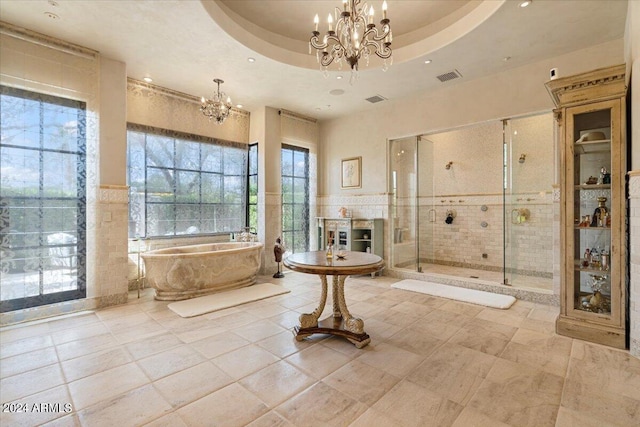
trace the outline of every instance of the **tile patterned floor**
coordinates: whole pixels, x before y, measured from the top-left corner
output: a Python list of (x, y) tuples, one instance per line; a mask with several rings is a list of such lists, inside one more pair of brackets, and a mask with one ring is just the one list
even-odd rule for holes
[(346, 295), (350, 310), (364, 319), (372, 344), (360, 350), (341, 338), (316, 336), (297, 343), (291, 331), (300, 313), (313, 310), (319, 294), (317, 277), (290, 272), (277, 282), (292, 290), (288, 294), (193, 318), (182, 319), (167, 308), (167, 302), (154, 301), (148, 289), (139, 300), (133, 292), (127, 305), (0, 329), (0, 394), (3, 405), (0, 420), (2, 426), (132, 426), (422, 426), (640, 426), (640, 361), (621, 351), (556, 335), (553, 331), (557, 308), (519, 301), (507, 312), (389, 288), (398, 279), (357, 277), (347, 279)]

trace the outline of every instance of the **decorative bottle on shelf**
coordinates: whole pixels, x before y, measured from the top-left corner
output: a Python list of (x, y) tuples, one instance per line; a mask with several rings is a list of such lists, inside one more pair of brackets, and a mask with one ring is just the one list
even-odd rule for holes
[(588, 248), (586, 248), (584, 254), (582, 262), (582, 266), (585, 267), (589, 267), (589, 266), (591, 262), (591, 250)]
[(591, 225), (593, 227), (606, 227), (607, 222), (607, 218), (609, 215), (609, 211), (605, 204), (608, 198), (604, 197), (598, 197), (597, 199), (598, 203), (598, 207), (595, 209), (592, 220)]
[(333, 247), (332, 242), (333, 241), (329, 240), (327, 245), (326, 254), (326, 258), (328, 259), (332, 259), (333, 257)]

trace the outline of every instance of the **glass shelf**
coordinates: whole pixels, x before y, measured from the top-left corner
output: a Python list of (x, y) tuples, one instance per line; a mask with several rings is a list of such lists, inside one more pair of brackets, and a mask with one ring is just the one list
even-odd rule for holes
[(608, 184), (582, 184), (578, 185), (575, 185), (575, 190), (579, 191), (582, 190), (591, 190), (606, 189), (610, 189), (612, 185)]
[(625, 207), (624, 181), (626, 172), (625, 155), (627, 148), (625, 139), (626, 93), (625, 81), (621, 78), (616, 87), (611, 85), (611, 75), (623, 76), (626, 69), (623, 65), (605, 68), (553, 80), (546, 84), (552, 95), (558, 111), (558, 132), (562, 153), (560, 157), (561, 191), (565, 202), (560, 205), (560, 222), (562, 262), (560, 266), (560, 314), (556, 322), (556, 333), (618, 348), (626, 347), (625, 286), (626, 267), (624, 245), (624, 218), (620, 213)]
[(595, 153), (610, 152), (610, 139), (605, 140), (599, 140), (579, 142), (574, 143), (575, 150), (575, 154), (588, 154)]

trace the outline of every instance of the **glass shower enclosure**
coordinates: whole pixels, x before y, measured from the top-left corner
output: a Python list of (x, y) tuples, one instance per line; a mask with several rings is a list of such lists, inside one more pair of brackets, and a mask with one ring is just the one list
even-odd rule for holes
[(392, 268), (414, 272), (461, 277), (551, 293), (553, 273), (553, 185), (555, 180), (554, 127), (551, 113), (487, 122), (448, 131), (396, 139), (389, 142), (390, 190), (392, 197), (391, 219), (393, 238), (391, 248)]

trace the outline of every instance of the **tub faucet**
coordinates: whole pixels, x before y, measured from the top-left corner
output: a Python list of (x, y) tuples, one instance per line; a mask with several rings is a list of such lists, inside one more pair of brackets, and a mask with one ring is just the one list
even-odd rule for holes
[(242, 242), (255, 242), (257, 239), (257, 233), (255, 232), (255, 228), (251, 227), (245, 227), (243, 232), (237, 233), (236, 236), (239, 236), (238, 240)]

